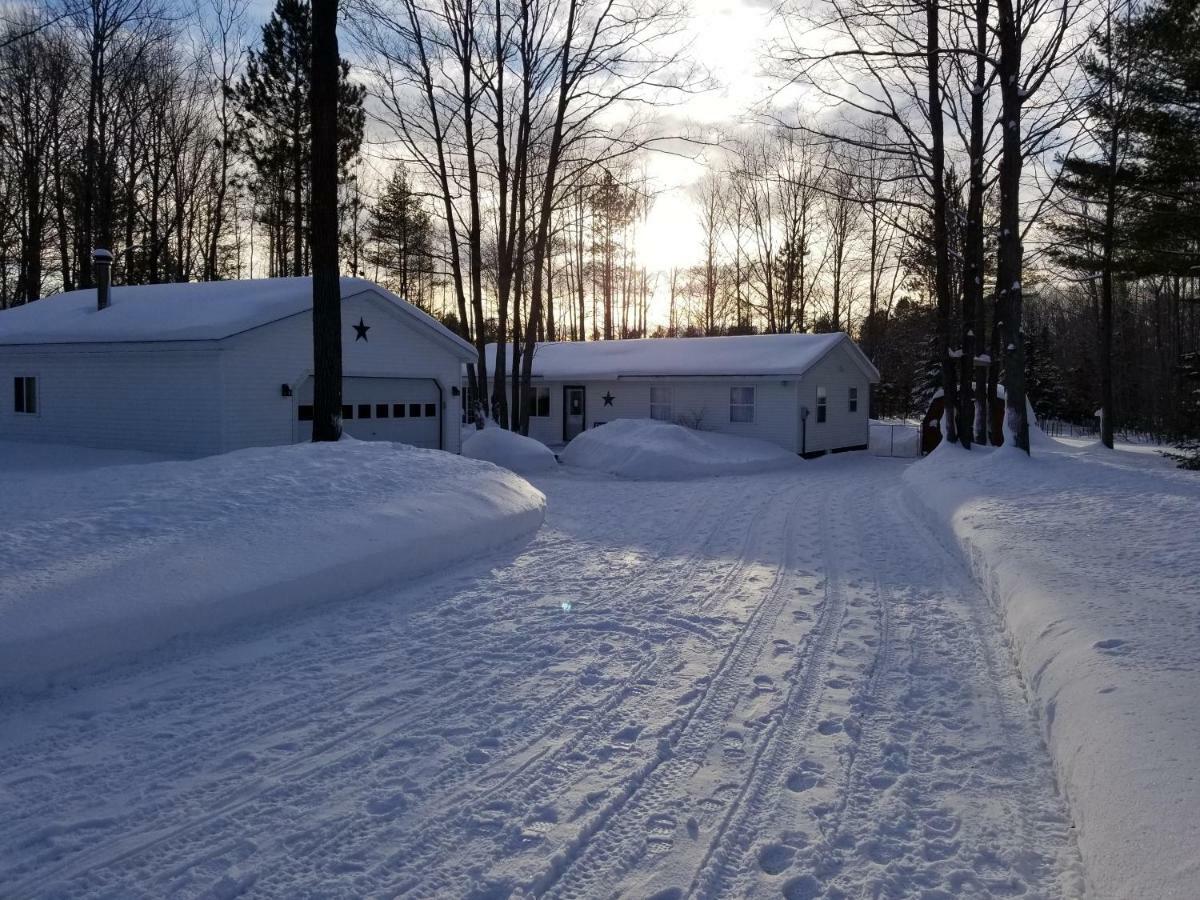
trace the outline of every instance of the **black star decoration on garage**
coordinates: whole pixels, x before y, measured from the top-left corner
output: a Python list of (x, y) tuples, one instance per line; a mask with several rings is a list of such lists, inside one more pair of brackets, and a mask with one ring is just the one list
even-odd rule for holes
[(613, 404), (614, 397), (611, 392), (607, 392), (602, 398), (604, 402), (604, 406), (612, 406)]
[(356, 325), (352, 326), (356, 332), (356, 336), (355, 341), (362, 340), (365, 342), (369, 342), (367, 335), (367, 331), (369, 331), (371, 326), (365, 325), (363, 318), (360, 316), (360, 322)]

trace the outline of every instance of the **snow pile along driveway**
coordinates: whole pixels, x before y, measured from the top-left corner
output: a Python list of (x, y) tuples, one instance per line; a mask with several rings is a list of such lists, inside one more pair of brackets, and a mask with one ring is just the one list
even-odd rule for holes
[(958, 545), (1001, 614), (1019, 666), (1041, 714), (1044, 731), (1074, 817), (1090, 895), (1098, 897), (1193, 898), (1200, 873), (1200, 668), (1200, 478), (1149, 456), (1062, 445), (1039, 434), (1032, 459), (1011, 448), (969, 453), (944, 445), (905, 474), (910, 502), (923, 511)]
[(769, 442), (718, 433), (693, 430), (674, 424), (650, 419), (618, 419), (581, 433), (568, 444), (561, 457), (564, 464), (609, 473), (628, 478), (654, 480), (689, 479), (723, 475), (746, 474), (791, 467), (800, 464), (797, 455)]
[(462, 443), (462, 456), (486, 461), (518, 473), (532, 473), (552, 470), (558, 468), (558, 463), (552, 451), (541, 442), (516, 433), (489, 422), (488, 426), (482, 430), (472, 430)]
[(396, 444), (344, 441), (340, 443), (251, 449), (194, 461), (173, 461), (53, 474), (30, 472), (10, 445), (0, 444), (0, 526), (0, 685), (31, 680), (69, 668), (148, 648), (172, 637), (315, 602), (347, 597), (404, 577), (427, 573), (533, 532), (541, 525), (546, 507), (543, 495), (519, 477), (494, 467), (448, 454)]

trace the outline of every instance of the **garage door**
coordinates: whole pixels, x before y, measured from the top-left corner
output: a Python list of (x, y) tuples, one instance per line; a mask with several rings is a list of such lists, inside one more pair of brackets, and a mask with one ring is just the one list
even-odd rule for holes
[[(428, 379), (349, 377), (343, 379), (343, 431), (356, 439), (400, 442), (436, 450), (440, 446), (441, 420), (440, 392), (436, 383)], [(296, 393), (297, 441), (311, 440), (313, 381), (309, 377)]]

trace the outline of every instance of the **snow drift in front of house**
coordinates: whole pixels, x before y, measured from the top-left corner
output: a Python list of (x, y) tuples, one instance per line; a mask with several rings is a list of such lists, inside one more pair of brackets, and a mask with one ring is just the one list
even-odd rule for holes
[(545, 497), (520, 477), (495, 467), (442, 452), (389, 443), (347, 441), (251, 449), (194, 461), (169, 461), (40, 476), (20, 464), (25, 447), (0, 443), (0, 531), (0, 685), (37, 680), (59, 671), (150, 648), (173, 637), (308, 604), (352, 596), (389, 582), (438, 570), (536, 531), (544, 518)]
[(675, 424), (650, 419), (617, 419), (582, 433), (573, 439), (561, 453), (563, 464), (637, 479), (658, 480), (688, 479), (723, 475), (748, 474), (796, 466), (800, 461), (796, 455), (772, 443), (738, 436), (689, 429)]
[(1044, 732), (1072, 811), (1091, 895), (1101, 897), (1191, 898), (1200, 879), (1200, 703), (1200, 478), (1145, 455), (1065, 446), (1031, 426), (1032, 458), (1011, 447), (966, 451), (944, 444), (904, 475), (910, 501), (959, 549), (1000, 611), (1017, 662), (1041, 715)]
[(552, 451), (541, 442), (508, 430), (490, 422), (483, 430), (471, 429), (462, 442), (462, 456), (489, 462), (518, 473), (534, 473), (557, 469), (558, 463)]

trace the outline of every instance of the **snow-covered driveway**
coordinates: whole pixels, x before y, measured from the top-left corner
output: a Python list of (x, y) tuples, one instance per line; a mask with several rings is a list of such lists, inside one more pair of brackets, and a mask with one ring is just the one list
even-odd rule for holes
[(897, 487), (903, 463), (857, 455), (816, 461), (794, 472), (683, 483), (634, 483), (567, 473), (532, 479), (550, 498), (546, 524), (533, 541), (475, 565), (256, 628), (233, 630), (158, 651), (141, 663), (0, 708), (0, 896), (508, 897), (851, 897), (1076, 896), (1080, 882), (1068, 816), (1054, 786), (1050, 765), (990, 609), (962, 567), (908, 515)]

